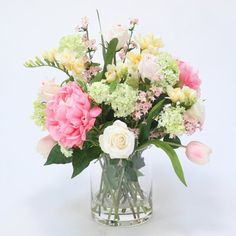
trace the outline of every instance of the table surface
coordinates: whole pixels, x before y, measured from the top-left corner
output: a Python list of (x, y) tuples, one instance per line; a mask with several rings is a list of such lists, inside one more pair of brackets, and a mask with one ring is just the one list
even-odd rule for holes
[[(10, 0), (2, 2), (0, 10), (1, 47), (0, 106), (1, 117), (0, 134), (0, 235), (9, 236), (21, 235), (28, 236), (91, 236), (115, 235), (182, 236), (209, 236), (236, 235), (235, 223), (236, 215), (236, 159), (235, 148), (236, 119), (235, 102), (236, 98), (235, 87), (235, 47), (236, 35), (234, 31), (236, 23), (235, 11), (236, 1), (210, 0), (206, 1), (160, 0), (147, 0), (143, 3), (121, 0), (111, 5), (110, 1), (77, 1), (73, 0), (55, 1)], [(70, 179), (72, 166), (43, 166), (44, 161), (35, 151), (37, 140), (44, 135), (31, 121), (32, 103), (41, 80), (54, 78), (62, 80), (62, 74), (50, 69), (30, 70), (23, 68), (22, 63), (28, 58), (38, 54), (45, 49), (55, 46), (61, 35), (71, 33), (74, 27), (79, 21), (80, 17), (87, 14), (91, 19), (93, 36), (98, 33), (95, 12), (96, 7), (100, 9), (104, 30), (113, 22), (125, 23), (130, 16), (136, 16), (141, 19), (137, 32), (152, 32), (162, 36), (169, 51), (181, 56), (198, 67), (203, 81), (202, 94), (206, 100), (207, 119), (204, 130), (191, 137), (183, 137), (183, 143), (193, 140), (201, 140), (213, 148), (210, 164), (199, 167), (188, 161), (183, 152), (179, 153), (189, 188), (185, 188), (178, 180), (167, 157), (159, 150), (151, 149), (148, 154), (153, 160), (153, 191), (154, 214), (149, 222), (141, 226), (126, 228), (113, 228), (97, 224), (90, 218), (90, 194), (89, 171), (85, 171), (75, 179)], [(115, 7), (115, 11), (111, 13), (111, 7)]]

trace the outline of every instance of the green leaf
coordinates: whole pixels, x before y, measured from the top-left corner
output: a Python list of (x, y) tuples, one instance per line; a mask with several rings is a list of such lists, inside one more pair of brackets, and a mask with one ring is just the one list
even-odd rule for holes
[(108, 180), (111, 187), (116, 190), (118, 188), (119, 182), (119, 175), (117, 175), (117, 171), (118, 169), (113, 165), (107, 165), (105, 169), (105, 173), (107, 177), (107, 181)]
[(46, 162), (44, 165), (58, 164), (62, 164), (71, 163), (72, 161), (72, 157), (70, 157), (68, 158), (63, 155), (60, 149), (60, 147), (57, 143), (52, 149), (50, 152), (50, 153)]
[(144, 158), (142, 156), (140, 150), (139, 152), (135, 152), (135, 153), (132, 157), (133, 167), (137, 169), (137, 170), (140, 169), (145, 166)]
[(101, 22), (99, 12), (100, 11), (96, 10), (97, 14), (98, 21), (100, 30), (101, 37), (102, 49), (103, 57), (105, 61), (106, 50), (105, 49), (105, 43), (102, 32)]
[(126, 162), (125, 171), (125, 175), (127, 176), (128, 180), (132, 181), (133, 182), (137, 182), (138, 180), (137, 170), (135, 169), (134, 168), (133, 163), (132, 161), (128, 161)]
[(118, 39), (117, 38), (113, 38), (108, 44), (107, 50), (104, 58), (104, 62), (103, 71), (98, 73), (97, 74), (93, 79), (92, 82), (97, 82), (102, 80), (102, 77), (103, 79), (107, 70), (107, 65), (112, 64), (113, 59), (116, 53), (116, 48), (118, 43)]
[(142, 123), (140, 126), (140, 132), (139, 139), (140, 143), (143, 143), (148, 140), (150, 132), (150, 130), (153, 119), (154, 118), (160, 113), (165, 104), (169, 103), (168, 102), (166, 99), (162, 99), (153, 107), (149, 113), (149, 114), (146, 120), (146, 123)]
[(118, 81), (114, 81), (110, 83), (109, 86), (110, 92), (113, 92), (116, 88), (119, 82)]
[(92, 79), (92, 82), (98, 82), (102, 80), (102, 76), (103, 76), (102, 72), (100, 72), (96, 74), (97, 75), (93, 77), (95, 78)]
[(118, 43), (118, 39), (117, 38), (113, 38), (108, 44), (107, 51), (105, 57), (105, 67), (104, 65), (105, 71), (108, 64), (112, 64), (112, 62), (116, 52), (116, 48)]
[(182, 183), (186, 186), (187, 186), (184, 175), (182, 167), (177, 155), (173, 148), (168, 144), (165, 143), (165, 142), (158, 140), (153, 140), (146, 142), (146, 143), (138, 148), (139, 149), (141, 149), (152, 144), (159, 148), (160, 148), (167, 154), (170, 159), (175, 172), (178, 177)]
[(72, 162), (73, 167), (73, 171), (72, 178), (73, 178), (78, 175), (89, 165), (91, 161), (98, 158), (101, 153), (101, 151), (100, 147), (94, 146), (90, 147), (82, 150), (80, 149), (78, 149), (74, 150)]
[(179, 146), (169, 144), (171, 143), (179, 145), (181, 145), (181, 141), (176, 135), (174, 138), (170, 138), (169, 135), (166, 135), (163, 140), (164, 142), (168, 142), (169, 145), (174, 149), (180, 148), (179, 147)]

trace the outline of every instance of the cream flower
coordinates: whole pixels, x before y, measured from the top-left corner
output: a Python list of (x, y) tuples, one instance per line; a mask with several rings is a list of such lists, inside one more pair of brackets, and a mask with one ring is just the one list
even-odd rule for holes
[(118, 24), (119, 25), (114, 25), (105, 35), (105, 40), (109, 43), (113, 38), (117, 38), (118, 39), (117, 50), (121, 49), (129, 39), (129, 32), (127, 28), (123, 26)]
[(182, 88), (174, 88), (170, 86), (168, 87), (167, 88), (167, 93), (172, 102), (176, 103), (179, 102), (187, 106), (191, 106), (196, 102), (197, 98), (197, 92), (194, 90), (186, 86), (185, 86)]
[(152, 81), (156, 81), (160, 79), (160, 73), (159, 75), (160, 67), (157, 63), (157, 61), (156, 57), (150, 54), (145, 54), (140, 61), (138, 66), (138, 70), (143, 80), (146, 78)]
[(43, 81), (41, 84), (41, 86), (39, 92), (39, 99), (43, 102), (47, 102), (52, 99), (52, 97), (56, 94), (57, 94), (58, 91), (60, 87), (53, 81), (55, 80), (46, 80), (48, 81)]
[(101, 148), (103, 152), (109, 154), (111, 159), (128, 159), (129, 156), (133, 153), (135, 144), (135, 134), (128, 129), (127, 125), (119, 120), (117, 120), (111, 125), (104, 129), (104, 134), (99, 136), (99, 143)]
[(156, 37), (154, 34), (149, 34), (145, 36), (138, 35), (135, 39), (135, 40), (139, 45), (141, 50), (146, 53), (156, 54), (158, 51), (158, 49), (163, 47), (164, 45), (161, 39)]
[(185, 112), (185, 114), (186, 118), (195, 120), (200, 123), (201, 127), (204, 123), (205, 119), (205, 108), (203, 102), (200, 100), (198, 100), (192, 107)]

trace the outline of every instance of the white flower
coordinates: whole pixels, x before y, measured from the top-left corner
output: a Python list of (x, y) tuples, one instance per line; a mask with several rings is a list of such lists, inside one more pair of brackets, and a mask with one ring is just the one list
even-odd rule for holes
[(204, 123), (205, 119), (205, 108), (203, 102), (200, 100), (198, 100), (192, 107), (185, 112), (185, 116), (188, 118), (195, 120), (200, 123), (201, 127)]
[(59, 86), (53, 81), (55, 80), (49, 80), (47, 81), (43, 81), (41, 84), (41, 86), (39, 92), (39, 99), (44, 102), (47, 102), (52, 99), (53, 96), (58, 92), (59, 88)]
[(105, 36), (105, 40), (108, 42), (110, 42), (113, 38), (117, 38), (118, 40), (118, 44), (116, 49), (118, 50), (124, 46), (127, 41), (128, 41), (130, 36), (129, 37), (129, 32), (127, 28), (121, 25), (115, 25), (103, 36)]
[(138, 70), (143, 80), (144, 79), (146, 78), (153, 81), (161, 79), (159, 75), (160, 67), (157, 63), (157, 58), (154, 56), (150, 54), (144, 54), (142, 57), (141, 61), (140, 61), (138, 66)]
[(119, 120), (116, 120), (112, 125), (105, 128), (103, 135), (99, 135), (99, 140), (100, 146), (103, 152), (109, 154), (112, 159), (126, 159), (133, 153), (135, 144), (135, 134), (128, 129), (127, 125)]

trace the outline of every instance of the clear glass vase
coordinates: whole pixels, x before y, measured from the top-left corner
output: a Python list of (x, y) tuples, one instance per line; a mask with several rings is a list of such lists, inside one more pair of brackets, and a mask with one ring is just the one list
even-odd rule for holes
[(145, 222), (152, 216), (152, 178), (151, 171), (150, 158), (146, 157), (144, 159), (144, 150), (136, 151), (128, 160), (120, 159), (111, 159), (109, 155), (105, 154), (101, 154), (100, 158), (91, 165), (91, 210), (93, 219), (100, 223), (113, 226), (128, 226), (140, 224)]

